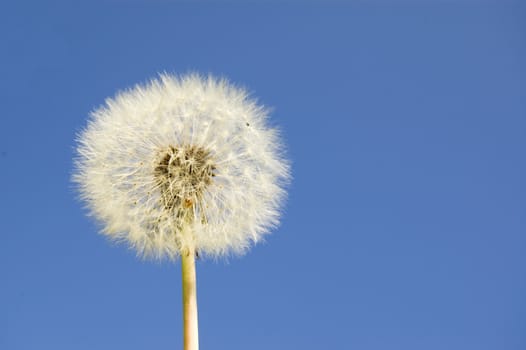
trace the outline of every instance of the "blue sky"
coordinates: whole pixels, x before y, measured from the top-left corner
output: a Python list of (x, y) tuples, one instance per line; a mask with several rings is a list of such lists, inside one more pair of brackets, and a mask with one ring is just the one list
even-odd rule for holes
[(526, 340), (526, 50), (526, 5), (507, 1), (377, 1), (367, 6), (364, 2), (250, 3), (175, 2), (176, 1), (4, 2), (0, 7), (0, 103), (0, 234), (0, 348), (12, 350), (41, 349), (172, 349), (181, 347), (181, 301), (179, 264), (142, 262), (127, 248), (109, 243), (83, 211), (70, 182), (75, 134), (84, 127), (88, 113), (117, 91), (165, 72), (182, 73), (193, 71), (223, 75), (248, 88), (263, 103), (274, 108), (272, 120), (282, 128), (293, 164), (293, 180), (281, 227), (246, 256), (225, 261), (200, 261), (197, 266), (201, 349), (478, 349), (526, 349)]

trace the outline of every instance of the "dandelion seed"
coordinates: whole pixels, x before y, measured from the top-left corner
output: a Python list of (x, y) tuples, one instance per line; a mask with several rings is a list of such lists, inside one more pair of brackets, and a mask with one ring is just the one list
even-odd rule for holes
[[(141, 256), (149, 258), (182, 258), (183, 272), (183, 294), (195, 293), (194, 256), (221, 256), (243, 253), (278, 224), (286, 184), (289, 180), (289, 165), (283, 154), (278, 130), (267, 126), (267, 110), (248, 97), (247, 93), (223, 80), (195, 75), (180, 77), (161, 75), (159, 79), (120, 93), (92, 113), (87, 127), (79, 136), (75, 172), (73, 178), (90, 212), (102, 225), (102, 233), (115, 240), (127, 242)], [(197, 313), (195, 304), (195, 333), (197, 339)], [(187, 347), (196, 349), (196, 341)], [(187, 313), (185, 304), (185, 326)]]

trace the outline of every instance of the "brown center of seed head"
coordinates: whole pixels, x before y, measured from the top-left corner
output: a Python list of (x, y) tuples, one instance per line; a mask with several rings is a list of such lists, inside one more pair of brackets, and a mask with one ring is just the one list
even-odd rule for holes
[(177, 217), (182, 217), (197, 206), (201, 206), (202, 197), (207, 186), (211, 184), (216, 169), (209, 151), (201, 147), (188, 145), (176, 147), (171, 146), (159, 153), (158, 163), (154, 170), (154, 175), (161, 193), (161, 203), (167, 210), (176, 212)]

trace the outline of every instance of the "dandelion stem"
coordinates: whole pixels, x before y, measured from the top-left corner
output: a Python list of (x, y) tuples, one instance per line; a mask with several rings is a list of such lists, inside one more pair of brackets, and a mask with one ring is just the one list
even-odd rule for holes
[(198, 350), (198, 322), (197, 303), (196, 282), (195, 259), (195, 249), (191, 248), (185, 250), (181, 256), (182, 274), (183, 311), (184, 333), (184, 350)]

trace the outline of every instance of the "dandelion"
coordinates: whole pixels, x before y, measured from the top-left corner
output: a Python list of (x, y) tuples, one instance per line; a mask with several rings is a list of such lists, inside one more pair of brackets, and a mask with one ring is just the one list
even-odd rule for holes
[(182, 77), (163, 75), (147, 84), (120, 93), (92, 113), (87, 127), (78, 137), (76, 168), (73, 178), (89, 211), (102, 225), (102, 233), (112, 239), (127, 243), (142, 257), (174, 260), (181, 257), (183, 288), (184, 349), (197, 349), (197, 309), (195, 283), (195, 255), (217, 257), (243, 253), (279, 223), (280, 210), (285, 196), (285, 186), (289, 179), (289, 164), (285, 158), (278, 130), (267, 125), (268, 110), (258, 104), (242, 89), (234, 86), (224, 79), (206, 78), (195, 74)]

